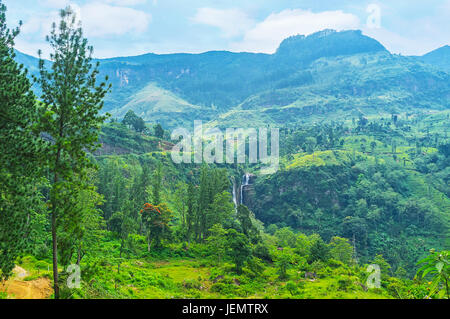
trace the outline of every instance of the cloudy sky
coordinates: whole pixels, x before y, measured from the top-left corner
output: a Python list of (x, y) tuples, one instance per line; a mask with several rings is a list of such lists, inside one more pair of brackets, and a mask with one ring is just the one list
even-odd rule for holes
[(81, 17), (86, 35), (94, 46), (96, 58), (136, 55), (150, 52), (159, 53), (190, 52), (195, 53), (213, 50), (223, 50), (273, 53), (283, 39), (291, 35), (312, 33), (327, 28), (339, 30), (350, 29), (361, 29), (364, 33), (377, 39), (392, 52), (407, 55), (420, 55), (442, 46), (450, 44), (450, 0), (322, 0), (139, 0), (2, 0), (8, 7), (7, 15), (9, 26), (14, 27), (21, 19), (23, 23), (22, 32), (16, 42), (18, 49), (34, 56), (39, 48), (46, 52), (45, 36), (49, 31), (51, 24), (58, 17), (58, 9), (71, 4)]

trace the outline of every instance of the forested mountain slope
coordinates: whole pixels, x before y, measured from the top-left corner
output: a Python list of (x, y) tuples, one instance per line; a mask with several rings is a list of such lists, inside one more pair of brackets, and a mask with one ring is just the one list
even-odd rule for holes
[(448, 45), (447, 45), (430, 52), (420, 58), (425, 62), (433, 65), (440, 69), (450, 72), (450, 46)]
[[(392, 55), (381, 44), (357, 31), (322, 31), (306, 37), (298, 35), (284, 40), (275, 54), (208, 52), (201, 54), (146, 55), (93, 61), (90, 57), (91, 50), (70, 6), (60, 12), (61, 23), (53, 25), (49, 40), (54, 62), (36, 67), (37, 59), (13, 50), (16, 32), (7, 30), (5, 8), (0, 0), (0, 161), (0, 298), (40, 297), (101, 299), (108, 298), (400, 298), (450, 299), (449, 281), (450, 207), (449, 73), (419, 58)], [(242, 127), (277, 126), (279, 130), (279, 153), (276, 170), (265, 175), (262, 144), (257, 145), (261, 160), (232, 163), (207, 139), (195, 139), (194, 151), (214, 152), (216, 160), (174, 161), (172, 151), (179, 139), (171, 137), (171, 129), (177, 126), (192, 127), (192, 120), (203, 120), (208, 125)], [(237, 148), (252, 149), (244, 138), (233, 145)], [(112, 85), (94, 80), (108, 76)], [(271, 131), (271, 150), (278, 142)], [(195, 155), (187, 146), (183, 155)]]
[[(113, 91), (107, 97), (103, 111), (108, 112), (120, 119), (128, 110), (132, 110), (146, 121), (154, 123), (159, 122), (170, 129), (195, 119), (206, 121), (216, 119), (212, 124), (223, 126), (242, 126), (251, 123), (281, 124), (286, 122), (297, 123), (304, 121), (331, 119), (347, 114), (378, 114), (420, 109), (442, 110), (449, 107), (450, 85), (450, 75), (442, 71), (448, 60), (445, 47), (429, 54), (420, 59), (390, 54), (379, 42), (363, 35), (360, 31), (341, 31), (326, 30), (309, 36), (294, 36), (283, 41), (275, 54), (234, 53), (223, 51), (216, 51), (199, 54), (148, 54), (139, 56), (115, 58), (101, 60), (101, 77), (108, 75), (113, 85)], [(31, 73), (35, 72), (37, 60), (19, 53), (17, 60), (29, 67)]]

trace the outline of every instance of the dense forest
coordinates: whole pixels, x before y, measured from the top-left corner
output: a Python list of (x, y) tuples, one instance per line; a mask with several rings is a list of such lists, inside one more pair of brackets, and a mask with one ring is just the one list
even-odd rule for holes
[[(0, 3), (0, 298), (220, 298), (246, 298), (429, 299), (449, 299), (450, 198), (450, 141), (447, 135), (450, 112), (444, 105), (436, 110), (392, 108), (380, 115), (350, 112), (345, 117), (331, 116), (329, 121), (285, 121), (283, 117), (275, 121), (280, 126), (280, 170), (272, 175), (259, 175), (260, 164), (174, 164), (169, 153), (175, 143), (164, 123), (147, 119), (130, 109), (112, 116), (102, 111), (110, 93), (115, 90), (114, 83), (104, 74), (70, 8), (61, 11), (60, 22), (54, 25), (48, 39), (52, 52), (50, 60), (40, 59), (37, 69), (30, 72), (18, 60), (13, 43), (20, 29), (8, 29), (5, 21), (6, 7)], [(288, 39), (270, 61), (276, 66), (283, 55), (310, 69), (280, 85), (272, 98), (299, 83), (310, 83), (311, 61), (317, 59), (317, 47), (326, 52), (332, 49), (312, 38), (306, 38), (302, 55), (295, 55), (296, 39)], [(243, 91), (227, 96), (220, 93), (221, 109), (228, 103), (241, 103), (239, 111), (252, 110), (267, 102), (267, 93), (245, 100)], [(365, 37), (364, 42), (347, 49), (353, 54), (387, 54), (381, 45)], [(186, 98), (195, 93), (195, 83), (179, 81)], [(334, 35), (329, 46), (334, 47), (344, 38), (358, 36), (355, 32)], [(435, 72), (434, 82), (444, 86), (449, 74)], [(228, 112), (217, 125), (224, 127), (234, 119)], [(245, 88), (253, 94), (260, 74), (256, 74), (254, 86)], [(23, 295), (23, 287), (28, 287), (32, 295)], [(304, 115), (313, 111), (297, 106)], [(294, 118), (293, 114), (285, 109), (284, 117)], [(349, 53), (341, 48), (335, 56)], [(293, 90), (291, 94), (298, 96), (305, 92)], [(428, 94), (438, 94), (430, 87)]]

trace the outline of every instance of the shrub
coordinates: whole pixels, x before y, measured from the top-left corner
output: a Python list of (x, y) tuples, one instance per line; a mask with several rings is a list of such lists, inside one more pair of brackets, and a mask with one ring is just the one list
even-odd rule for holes
[(334, 269), (346, 266), (344, 264), (344, 263), (338, 260), (332, 258), (327, 261), (328, 266), (329, 266)]
[(200, 282), (196, 280), (190, 279), (192, 280), (184, 280), (182, 286), (186, 289), (193, 289), (200, 290), (202, 286), (201, 282)]
[(211, 288), (211, 291), (214, 292), (228, 296), (233, 296), (235, 293), (237, 288), (238, 287), (232, 284), (222, 282), (218, 282), (214, 284), (213, 284)]
[(296, 284), (294, 282), (290, 281), (286, 284), (286, 287), (285, 285), (286, 290), (288, 290), (292, 296), (296, 296), (294, 295), (298, 294), (298, 288)]
[(353, 284), (352, 280), (348, 277), (342, 277), (342, 278), (338, 280), (338, 290), (345, 291), (349, 291)]
[(37, 263), (36, 261), (35, 267), (39, 270), (47, 270), (49, 265), (47, 262), (43, 261), (38, 261)]

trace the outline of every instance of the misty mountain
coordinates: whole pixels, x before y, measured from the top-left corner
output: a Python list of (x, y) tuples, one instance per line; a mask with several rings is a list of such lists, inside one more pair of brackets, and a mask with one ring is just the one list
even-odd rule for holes
[(450, 46), (448, 45), (447, 45), (428, 53), (421, 57), (421, 59), (425, 62), (433, 65), (439, 68), (448, 72), (450, 72)]
[[(198, 54), (148, 54), (131, 57), (122, 57), (99, 60), (102, 77), (108, 75), (114, 90), (107, 96), (104, 111), (109, 112), (116, 118), (121, 118), (130, 109), (150, 123), (161, 122), (165, 127), (172, 128), (197, 119), (208, 121), (220, 126), (243, 126), (252, 123), (261, 125), (299, 123), (307, 121), (337, 119), (347, 116), (393, 113), (419, 109), (436, 110), (449, 108), (450, 86), (450, 75), (443, 71), (448, 65), (449, 48), (445, 47), (432, 52), (420, 58), (393, 55), (379, 42), (356, 31), (341, 31), (325, 30), (308, 36), (295, 36), (285, 39), (274, 54), (236, 53), (224, 51), (215, 51)], [(32, 74), (36, 72), (37, 59), (18, 52), (17, 60), (27, 66)]]

